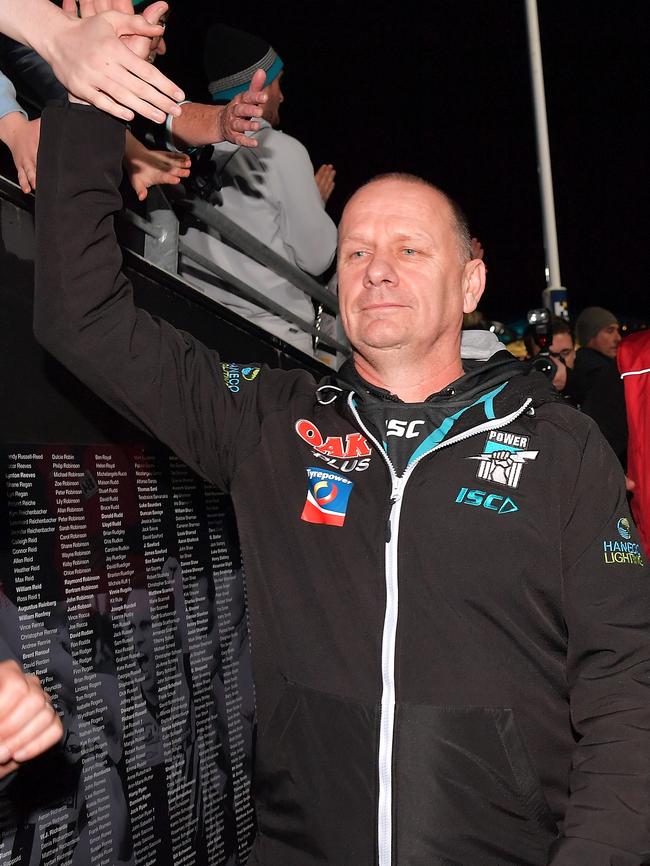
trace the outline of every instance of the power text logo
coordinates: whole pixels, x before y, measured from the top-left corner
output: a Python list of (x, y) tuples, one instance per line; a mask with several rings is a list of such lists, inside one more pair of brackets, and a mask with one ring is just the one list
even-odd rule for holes
[(481, 479), (512, 488), (516, 488), (519, 483), (524, 464), (537, 458), (539, 452), (527, 450), (530, 437), (498, 430), (489, 432), (482, 454), (467, 459), (479, 461), (477, 477)]

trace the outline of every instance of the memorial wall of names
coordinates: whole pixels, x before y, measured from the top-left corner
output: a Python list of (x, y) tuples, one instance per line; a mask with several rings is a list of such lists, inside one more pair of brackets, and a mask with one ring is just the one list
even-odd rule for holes
[(13, 657), (42, 679), (63, 719), (66, 733), (62, 745), (23, 769), (0, 792), (0, 866), (204, 866), (234, 866), (247, 860), (254, 834), (250, 779), (254, 708), (242, 571), (236, 529), (229, 499), (197, 477), (181, 461), (166, 452), (132, 445), (6, 445), (0, 455), (0, 478), (5, 494), (1, 516), (0, 626), (2, 657)]

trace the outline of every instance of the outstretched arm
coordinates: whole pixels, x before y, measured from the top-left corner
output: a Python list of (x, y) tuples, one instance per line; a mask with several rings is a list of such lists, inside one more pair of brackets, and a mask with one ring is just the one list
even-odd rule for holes
[(262, 106), (269, 99), (264, 89), (265, 71), (260, 69), (255, 72), (249, 88), (245, 93), (238, 94), (225, 106), (209, 105), (198, 103), (185, 103), (181, 117), (173, 120), (171, 128), (173, 144), (179, 148), (197, 147), (227, 141), (236, 145), (253, 148), (257, 146), (257, 140), (244, 134), (259, 130), (259, 124), (256, 119), (262, 116)]
[(16, 661), (11, 660), (0, 662), (0, 780), (17, 769), (20, 764), (37, 756), (49, 749), (62, 738), (63, 727), (47, 693), (42, 688), (40, 682), (36, 676), (24, 673)]
[(162, 36), (162, 26), (149, 24), (143, 16), (110, 11), (83, 20), (70, 17), (47, 0), (3, 0), (0, 4), (0, 31), (32, 47), (51, 64), (57, 77), (67, 89), (78, 97), (122, 119), (131, 120), (136, 112), (156, 122), (163, 122), (167, 114), (178, 115), (181, 111), (176, 101), (183, 99), (183, 92), (153, 66), (131, 52), (119, 37), (135, 34), (151, 37)]

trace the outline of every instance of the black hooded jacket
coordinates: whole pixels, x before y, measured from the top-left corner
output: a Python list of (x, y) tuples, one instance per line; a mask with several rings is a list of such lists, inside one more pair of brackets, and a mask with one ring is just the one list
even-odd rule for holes
[[(259, 725), (254, 783), (259, 831), (250, 864), (277, 866), (635, 866), (650, 863), (648, 772), (650, 733), (648, 576), (628, 512), (621, 469), (592, 420), (555, 401), (543, 377), (498, 354), (483, 367), (475, 356), (471, 373), (419, 407), (406, 406), (359, 381), (352, 370), (318, 385), (309, 374), (222, 363), (194, 338), (134, 307), (112, 228), (112, 215), (120, 206), (118, 187), (123, 130), (117, 122), (90, 109), (72, 107), (45, 111), (39, 165), (36, 331), (41, 342), (111, 405), (155, 434), (196, 471), (231, 494), (235, 506), (246, 572)], [(414, 440), (407, 454), (388, 441), (392, 438)], [(401, 454), (402, 473), (394, 471), (390, 454)]]
[(627, 444), (628, 434), (624, 388), (615, 359), (608, 357), (594, 349), (583, 347), (577, 353), (573, 371), (567, 382), (566, 392), (578, 404), (582, 410), (596, 422), (624, 468), (627, 462)]

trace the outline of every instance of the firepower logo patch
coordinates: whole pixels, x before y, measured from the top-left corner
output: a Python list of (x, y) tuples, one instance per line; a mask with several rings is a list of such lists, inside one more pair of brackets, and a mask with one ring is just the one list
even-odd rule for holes
[(308, 485), (307, 498), (301, 516), (301, 520), (312, 523), (339, 526), (344, 525), (349, 500), (354, 484), (349, 478), (341, 474), (315, 467), (307, 467)]

